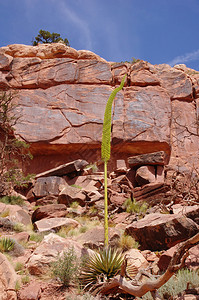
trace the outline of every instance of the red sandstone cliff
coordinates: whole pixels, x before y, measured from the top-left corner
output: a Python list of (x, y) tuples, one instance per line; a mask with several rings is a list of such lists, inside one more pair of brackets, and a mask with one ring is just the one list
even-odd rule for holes
[(199, 109), (199, 73), (182, 65), (178, 65), (173, 68), (168, 65), (155, 65), (142, 61), (133, 64), (127, 63), (111, 63), (106, 61), (90, 51), (77, 51), (60, 43), (55, 44), (43, 44), (38, 46), (12, 45), (0, 48), (0, 89), (17, 89), (18, 112), (21, 116), (21, 120), (16, 126), (16, 134), (31, 145), (34, 159), (29, 171), (37, 173), (74, 159), (82, 158), (92, 162), (100, 160), (100, 143), (102, 131), (103, 117), (106, 103), (111, 92), (120, 81), (124, 74), (129, 74), (122, 92), (117, 94), (113, 111), (112, 146), (112, 167), (117, 159), (126, 159), (130, 156), (163, 150), (168, 154), (168, 163), (173, 166), (180, 166), (188, 168), (199, 166), (198, 159), (199, 141), (197, 128)]

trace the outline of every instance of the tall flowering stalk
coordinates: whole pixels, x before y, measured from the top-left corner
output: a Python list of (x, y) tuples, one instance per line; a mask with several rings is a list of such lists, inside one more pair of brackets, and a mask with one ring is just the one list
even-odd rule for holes
[(104, 162), (104, 228), (105, 232), (104, 235), (104, 243), (105, 247), (108, 247), (108, 203), (107, 182), (107, 164), (110, 158), (111, 148), (111, 132), (112, 112), (112, 105), (115, 97), (118, 92), (123, 88), (126, 77), (126, 75), (125, 75), (122, 80), (120, 86), (114, 89), (111, 94), (107, 102), (105, 111), (104, 115), (103, 130), (102, 136), (101, 153), (101, 157)]

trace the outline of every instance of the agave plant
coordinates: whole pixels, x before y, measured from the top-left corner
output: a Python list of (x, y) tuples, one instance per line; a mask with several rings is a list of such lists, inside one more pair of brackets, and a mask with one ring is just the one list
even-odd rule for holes
[(85, 288), (87, 288), (94, 284), (98, 282), (103, 282), (109, 279), (110, 278), (112, 278), (117, 274), (121, 267), (123, 261), (123, 257), (121, 253), (120, 253), (116, 250), (109, 247), (105, 247), (103, 251), (102, 249), (98, 254), (97, 252), (92, 255), (86, 259), (85, 263), (83, 264), (82, 271), (80, 276), (80, 280), (82, 284)]
[(0, 239), (0, 251), (3, 252), (8, 252), (12, 250), (13, 250), (15, 242), (11, 238), (7, 237), (4, 237)]
[(104, 243), (107, 248), (108, 246), (108, 202), (107, 181), (107, 162), (108, 162), (110, 158), (111, 146), (111, 130), (112, 110), (112, 105), (115, 97), (118, 92), (123, 88), (126, 76), (126, 74), (123, 78), (119, 87), (113, 90), (110, 96), (106, 105), (104, 116), (103, 129), (102, 137), (101, 152), (101, 157), (104, 162), (104, 227), (105, 231), (104, 238)]

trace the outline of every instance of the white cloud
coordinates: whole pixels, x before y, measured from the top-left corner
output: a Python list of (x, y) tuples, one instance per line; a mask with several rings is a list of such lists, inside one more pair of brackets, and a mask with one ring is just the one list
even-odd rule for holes
[(199, 48), (198, 50), (188, 53), (185, 54), (180, 56), (175, 57), (174, 59), (169, 62), (167, 63), (172, 66), (176, 64), (185, 63), (190, 61), (194, 61), (199, 59)]
[(84, 37), (82, 39), (85, 43), (84, 47), (87, 49), (92, 50), (92, 42), (91, 33), (89, 28), (89, 24), (80, 16), (73, 10), (67, 6), (66, 1), (62, 1), (56, 1), (56, 6), (58, 3), (60, 12), (66, 18), (70, 20), (78, 29), (80, 33), (80, 36)]

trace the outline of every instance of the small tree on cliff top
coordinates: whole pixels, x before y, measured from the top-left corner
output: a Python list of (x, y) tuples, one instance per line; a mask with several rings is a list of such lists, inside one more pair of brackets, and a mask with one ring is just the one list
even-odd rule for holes
[(14, 130), (13, 126), (19, 121), (19, 116), (14, 114), (14, 110), (16, 106), (13, 103), (14, 93), (4, 91), (0, 93), (0, 196), (4, 195), (9, 193), (9, 188), (8, 181), (13, 185), (21, 185), (23, 181), (29, 179), (29, 177), (24, 177), (20, 168), (20, 161), (23, 161), (24, 159), (31, 158), (31, 154), (26, 149), (30, 146), (23, 141), (17, 139), (14, 135)]
[(35, 38), (32, 43), (33, 47), (34, 46), (38, 45), (38, 43), (56, 43), (61, 41), (62, 42), (66, 45), (70, 47), (69, 42), (67, 38), (63, 39), (61, 38), (60, 34), (56, 33), (50, 33), (49, 31), (41, 30), (40, 30), (38, 35)]

